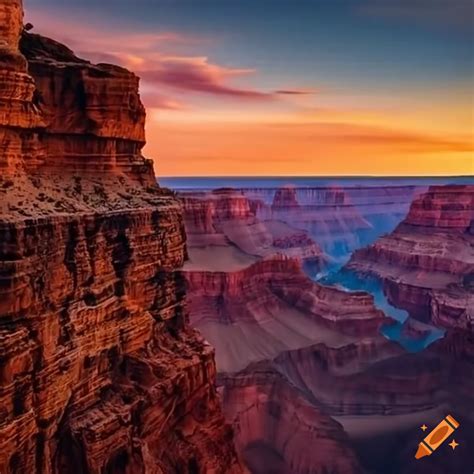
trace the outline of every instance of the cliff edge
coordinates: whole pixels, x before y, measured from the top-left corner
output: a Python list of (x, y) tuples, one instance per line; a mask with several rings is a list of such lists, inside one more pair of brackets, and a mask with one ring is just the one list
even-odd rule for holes
[(0, 473), (150, 473), (189, 472), (242, 473), (236, 457), (231, 429), (225, 424), (215, 386), (214, 351), (187, 323), (184, 279), (175, 271), (185, 260), (185, 237), (180, 205), (172, 194), (156, 185), (151, 162), (143, 157), (145, 111), (138, 95), (138, 78), (127, 70), (111, 65), (94, 65), (75, 56), (67, 47), (47, 38), (22, 32), (23, 14), (21, 0), (0, 0)]

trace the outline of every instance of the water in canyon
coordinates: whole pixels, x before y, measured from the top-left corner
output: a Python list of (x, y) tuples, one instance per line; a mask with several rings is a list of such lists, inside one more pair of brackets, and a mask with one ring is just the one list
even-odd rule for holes
[[(337, 286), (347, 291), (365, 291), (373, 296), (376, 307), (383, 311), (392, 321), (382, 326), (381, 333), (388, 339), (396, 342), (409, 352), (419, 352), (444, 335), (444, 331), (428, 324), (422, 323), (411, 318), (407, 311), (397, 308), (390, 303), (384, 291), (383, 282), (374, 277), (359, 275), (343, 267), (349, 260), (353, 251), (371, 244), (378, 238), (393, 231), (406, 215), (413, 196), (435, 184), (462, 184), (471, 178), (460, 177), (412, 178), (408, 177), (392, 178), (349, 177), (345, 178), (269, 177), (210, 177), (196, 178), (161, 178), (160, 183), (178, 191), (208, 191), (220, 188), (230, 188), (239, 190), (251, 199), (258, 199), (270, 207), (278, 189), (285, 187), (294, 187), (297, 201), (303, 206), (310, 205), (317, 214), (319, 201), (326, 198), (329, 192), (340, 190), (348, 199), (344, 205), (350, 204), (368, 225), (352, 230), (351, 235), (344, 235), (339, 228), (333, 239), (321, 238), (320, 227), (308, 226), (309, 233), (321, 246), (327, 257), (327, 265), (318, 272), (312, 272), (306, 267), (308, 275), (315, 281), (324, 285)], [(371, 200), (371, 191), (379, 188), (384, 191), (376, 193), (378, 200)], [(387, 211), (373, 212), (376, 206), (387, 206)], [(391, 206), (390, 199), (395, 199), (396, 207)]]
[(409, 352), (417, 352), (421, 351), (440, 338), (444, 336), (444, 331), (431, 325), (422, 323), (411, 319), (409, 313), (402, 309), (397, 308), (390, 303), (383, 289), (383, 283), (375, 277), (357, 275), (356, 273), (346, 269), (341, 268), (332, 271), (316, 280), (323, 285), (335, 285), (347, 291), (364, 291), (372, 295), (374, 299), (375, 306), (386, 314), (392, 321), (382, 326), (381, 333), (388, 339), (399, 343), (403, 348)]

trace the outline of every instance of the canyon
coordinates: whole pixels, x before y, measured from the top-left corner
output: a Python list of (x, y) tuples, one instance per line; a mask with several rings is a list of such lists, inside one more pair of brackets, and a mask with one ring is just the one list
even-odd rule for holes
[(209, 260), (214, 261), (215, 269), (230, 270), (244, 268), (264, 257), (279, 254), (299, 260), (309, 270), (316, 273), (325, 266), (325, 257), (319, 245), (314, 242), (305, 230), (295, 228), (281, 220), (262, 220), (258, 218), (248, 198), (239, 191), (230, 189), (217, 189), (210, 192), (196, 193), (189, 192), (179, 194), (183, 205), (184, 219), (186, 228), (189, 259), (187, 265), (197, 269), (209, 266)]
[[(199, 213), (199, 225), (189, 203), (185, 203), (185, 224), (189, 237), (189, 260), (182, 269), (187, 283), (191, 322), (216, 349), (219, 390), (222, 396), (226, 417), (234, 426), (237, 448), (252, 473), (264, 473), (266, 465), (278, 473), (362, 472), (405, 474), (418, 471), (411, 452), (414, 434), (423, 423), (435, 426), (445, 411), (453, 411), (467, 428), (464, 439), (469, 440), (472, 426), (470, 380), (473, 373), (471, 328), (467, 324), (442, 323), (433, 303), (433, 318), (422, 318), (410, 312), (409, 300), (403, 295), (404, 304), (398, 305), (386, 285), (386, 279), (379, 268), (393, 270), (410, 262), (416, 270), (419, 282), (431, 292), (450, 301), (449, 315), (456, 307), (468, 314), (472, 295), (466, 290), (462, 298), (452, 284), (439, 288), (439, 271), (450, 271), (451, 265), (463, 281), (470, 280), (469, 247), (452, 247), (451, 240), (468, 241), (472, 210), (469, 186), (441, 186), (424, 190), (422, 185), (410, 187), (413, 204), (396, 187), (383, 192), (375, 186), (373, 200), (368, 190), (329, 188), (322, 198), (335, 207), (347, 201), (346, 195), (358, 196), (362, 209), (352, 204), (333, 218), (345, 223), (344, 232), (339, 225), (327, 223), (332, 213), (323, 210), (321, 216), (305, 199), (321, 198), (307, 189), (284, 187), (271, 193), (267, 190), (230, 190), (179, 192), (182, 200), (194, 193), (200, 196), (200, 209), (209, 208), (202, 201), (214, 202), (232, 194), (240, 204), (240, 212), (226, 212), (221, 209), (218, 221), (208, 218), (212, 213)], [(246, 226), (249, 219), (258, 226), (274, 221), (302, 230), (322, 249), (330, 249), (324, 243), (326, 239), (354, 236), (357, 248), (346, 266), (334, 265), (333, 277), (315, 281), (314, 274), (304, 268), (304, 260), (279, 253), (274, 246), (259, 254), (249, 242), (256, 238), (254, 232), (236, 231), (242, 239), (238, 243), (223, 232), (217, 238), (215, 229), (225, 227), (221, 222), (232, 221), (232, 227)], [(386, 241), (398, 242), (401, 230), (411, 229), (414, 221), (447, 223), (448, 230), (416, 229), (411, 239), (425, 239), (401, 253), (380, 256), (370, 249), (385, 246)], [(381, 294), (374, 297), (367, 290), (349, 291), (340, 275), (352, 277), (352, 273), (362, 280), (382, 282)], [(448, 473), (451, 465), (447, 459), (437, 463), (430, 462), (418, 472)], [(444, 195), (441, 214), (449, 208), (448, 214), (433, 221), (432, 202), (440, 199), (432, 193)], [(372, 229), (370, 238), (375, 241), (366, 248), (362, 247), (363, 237), (356, 227), (360, 222)], [(382, 312), (379, 295), (393, 304), (396, 318), (392, 319)], [(464, 467), (471, 462), (468, 449), (462, 448), (455, 464)], [(314, 446), (311, 452), (294, 449), (293, 438), (300, 444)], [(323, 252), (327, 262), (319, 268), (322, 273), (331, 269), (331, 255)], [(232, 259), (221, 258), (223, 251), (215, 252), (219, 245), (234, 253)], [(379, 229), (394, 227), (393, 233), (377, 238)], [(442, 265), (436, 271), (423, 252)], [(327, 219), (324, 232), (313, 223)], [(396, 280), (392, 287), (402, 292), (403, 281)], [(460, 333), (448, 331), (443, 338), (433, 343), (448, 328), (456, 328)], [(333, 461), (342, 457), (334, 452), (343, 453), (344, 464)], [(196, 263), (195, 254), (208, 256)], [(432, 236), (431, 245), (426, 251), (424, 245)], [(447, 256), (437, 256), (447, 248)], [(406, 268), (396, 274), (406, 276)], [(407, 318), (402, 325), (397, 318)], [(385, 212), (387, 221), (381, 224)]]
[(305, 229), (314, 240), (320, 245), (331, 261), (343, 264), (352, 251), (371, 242), (379, 236), (392, 230), (406, 214), (413, 198), (424, 190), (424, 185), (404, 184), (388, 186), (372, 185), (343, 186), (339, 185), (315, 186), (306, 185), (301, 187), (291, 185), (278, 188), (244, 188), (240, 191), (249, 198), (259, 218), (264, 221), (270, 219), (280, 220), (301, 229)]
[(0, 473), (149, 473), (192, 472), (239, 473), (245, 471), (236, 455), (231, 427), (226, 424), (215, 385), (214, 351), (189, 324), (185, 300), (185, 283), (178, 270), (187, 256), (181, 206), (172, 193), (156, 184), (151, 161), (143, 158), (145, 112), (138, 93), (139, 78), (123, 68), (104, 64), (94, 65), (77, 57), (67, 47), (52, 40), (23, 31), (23, 8), (20, 0), (0, 0), (0, 384)]
[[(0, 0), (0, 473), (157, 474), (179, 473), (240, 474), (395, 474), (472, 472), (474, 365), (474, 185), (465, 184), (427, 185), (427, 181), (362, 184), (258, 185), (170, 191), (156, 182), (152, 161), (143, 157), (146, 112), (139, 95), (139, 77), (120, 66), (90, 63), (59, 42), (24, 30), (22, 0)], [(423, 423), (432, 428), (450, 412), (461, 423), (456, 453), (447, 448), (420, 463), (413, 458)]]
[(470, 185), (457, 186), (433, 186), (414, 201), (407, 216), (392, 233), (378, 240), (373, 244), (354, 253), (346, 268), (359, 274), (369, 274), (381, 279), (388, 298), (395, 306), (405, 309), (412, 317), (445, 328), (460, 328), (472, 331), (474, 318), (474, 294), (472, 286), (474, 275), (474, 186)]

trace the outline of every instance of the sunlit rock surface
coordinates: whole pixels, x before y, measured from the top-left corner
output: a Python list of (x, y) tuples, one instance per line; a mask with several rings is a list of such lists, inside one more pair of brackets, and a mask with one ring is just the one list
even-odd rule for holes
[(214, 350), (188, 325), (185, 303), (185, 281), (176, 270), (185, 260), (185, 237), (180, 204), (172, 194), (154, 184), (152, 166), (139, 153), (144, 140), (144, 111), (138, 96), (138, 79), (128, 71), (110, 66), (94, 66), (75, 57), (66, 47), (36, 35), (24, 35), (21, 50), (28, 58), (30, 75), (26, 75), (26, 61), (17, 48), (23, 16), (20, 1), (0, 0), (0, 85), (0, 139), (2, 143), (0, 185), (0, 473), (160, 473), (183, 472), (216, 473), (243, 472), (235, 453), (231, 428), (226, 425), (215, 388)]

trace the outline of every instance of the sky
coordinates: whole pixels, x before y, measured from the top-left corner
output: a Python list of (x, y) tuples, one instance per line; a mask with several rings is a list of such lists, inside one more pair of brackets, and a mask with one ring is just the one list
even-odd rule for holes
[(140, 92), (147, 111), (147, 143), (143, 153), (154, 160), (157, 176), (410, 175), (474, 175), (473, 101), (474, 67), (473, 44), (473, 2), (469, 0), (133, 0), (24, 0), (27, 21), (34, 25), (34, 31), (64, 42), (79, 55), (94, 62), (110, 62), (125, 66), (141, 77)]

